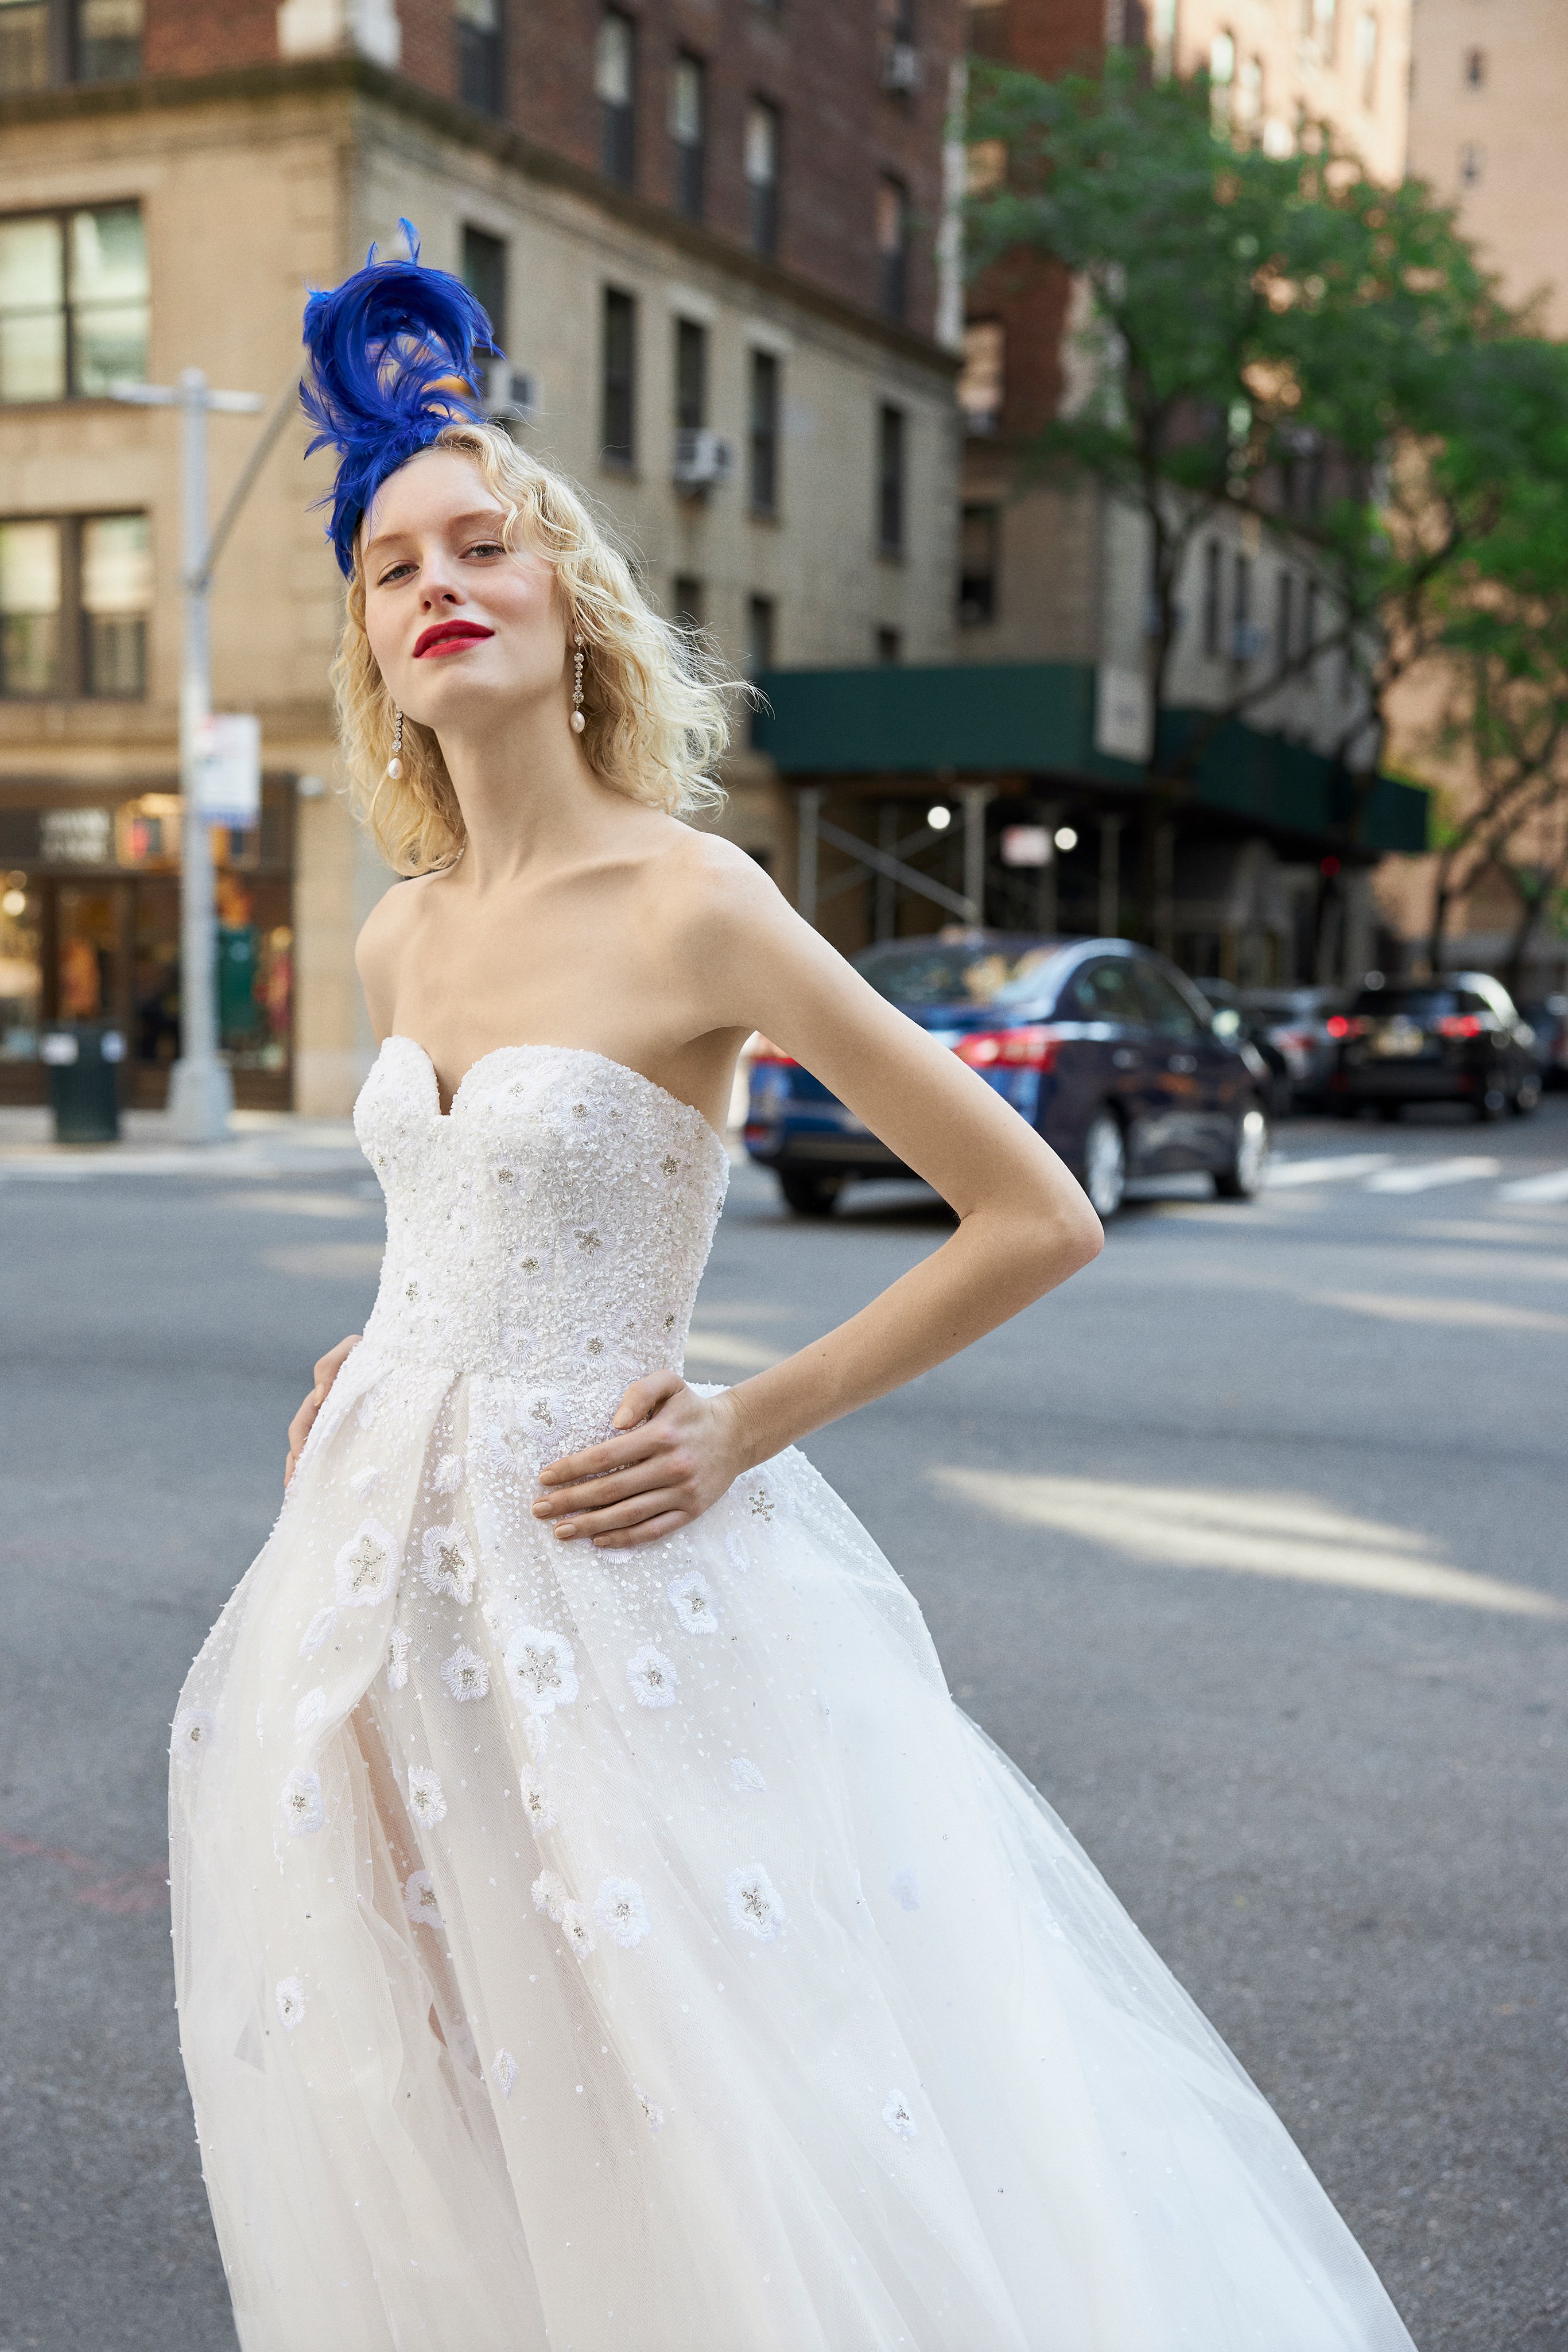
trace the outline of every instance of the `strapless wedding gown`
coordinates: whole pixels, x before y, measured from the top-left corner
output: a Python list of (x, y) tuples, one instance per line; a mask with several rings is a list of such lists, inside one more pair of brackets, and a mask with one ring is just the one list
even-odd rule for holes
[(356, 1127), (387, 1195), (388, 1240), (375, 1311), (321, 1410), (276, 1527), (192, 1667), (174, 1729), (171, 1801), (174, 1941), (182, 2036), (212, 2205), (245, 2352), (1409, 2352), (1409, 2338), (1364, 2258), (1269, 2109), (1040, 1798), (952, 1701), (916, 1604), (845, 1506), (793, 1449), (745, 1476), (694, 1527), (632, 1553), (562, 1544), (530, 1512), (541, 1464), (600, 1438), (632, 1377), (677, 1366), (727, 1181), (726, 1153), (702, 1118), (636, 1073), (590, 1052), (526, 1045), (485, 1055), (444, 1118), (424, 1051), (393, 1037), (361, 1095)]

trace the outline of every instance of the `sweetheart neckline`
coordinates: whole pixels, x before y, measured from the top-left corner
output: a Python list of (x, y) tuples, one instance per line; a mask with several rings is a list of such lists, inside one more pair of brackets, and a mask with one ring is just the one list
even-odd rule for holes
[(441, 1127), (450, 1123), (468, 1081), (486, 1064), (504, 1055), (540, 1054), (590, 1059), (623, 1075), (698, 1124), (728, 1164), (728, 1149), (701, 1111), (667, 1090), (631, 1066), (595, 1049), (554, 1044), (528, 1043), (502, 1045), (478, 1056), (465, 1071), (453, 1090), (450, 1108), (443, 1114), (439, 1107), (439, 1080), (432, 1056), (419, 1042), (400, 1033), (389, 1033), (380, 1049), (383, 1054), (392, 1045), (406, 1045), (418, 1055), (427, 1072), (435, 1100), (434, 1121)]

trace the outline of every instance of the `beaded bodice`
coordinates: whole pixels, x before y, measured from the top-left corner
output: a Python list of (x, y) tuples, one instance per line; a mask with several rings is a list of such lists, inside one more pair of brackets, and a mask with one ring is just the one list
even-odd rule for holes
[(387, 1039), (355, 1105), (355, 1130), (386, 1195), (387, 1240), (376, 1304), (363, 1338), (378, 1352), (476, 1372), (573, 1386), (621, 1386), (646, 1371), (680, 1368), (691, 1308), (728, 1181), (728, 1155), (704, 1118), (632, 1069), (591, 1051), (543, 1045), (504, 1046), (479, 1058), (458, 1086), (449, 1116), (440, 1116), (437, 1076), (423, 1047), (395, 1035)]

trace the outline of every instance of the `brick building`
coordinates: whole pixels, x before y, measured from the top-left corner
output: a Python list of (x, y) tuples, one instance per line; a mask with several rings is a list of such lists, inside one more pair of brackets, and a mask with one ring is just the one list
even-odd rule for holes
[[(946, 662), (952, 651), (958, 450), (953, 403), (959, 292), (942, 219), (952, 180), (942, 135), (963, 30), (956, 0), (892, 0), (858, 9), (808, 0), (10, 0), (0, 14), (0, 1099), (36, 1098), (41, 1021), (105, 1016), (129, 1036), (131, 1099), (158, 1101), (177, 1040), (179, 522), (174, 420), (110, 398), (111, 383), (201, 367), (215, 384), (277, 396), (297, 370), (303, 290), (343, 276), (407, 214), (429, 259), (461, 271), (494, 311), (509, 362), (490, 391), (531, 445), (558, 461), (606, 509), (665, 608), (710, 627), (732, 658), (759, 672)], [(342, 588), (310, 499), (327, 479), (291, 424), (244, 512), (216, 577), (215, 707), (259, 716), (265, 781), (261, 822), (219, 835), (220, 1013), (241, 1101), (338, 1112), (350, 1103), (371, 1046), (348, 954), (354, 929), (387, 878), (330, 787), (333, 756), (326, 685)], [(774, 763), (746, 748), (733, 760), (727, 825), (793, 885), (795, 827)], [(246, 459), (256, 421), (218, 415), (211, 425), (215, 511)]]

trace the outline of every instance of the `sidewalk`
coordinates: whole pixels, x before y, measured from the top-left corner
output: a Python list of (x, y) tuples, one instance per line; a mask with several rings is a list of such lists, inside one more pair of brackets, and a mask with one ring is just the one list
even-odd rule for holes
[(107, 1145), (58, 1145), (53, 1139), (52, 1115), (46, 1106), (0, 1107), (0, 1182), (17, 1180), (68, 1181), (107, 1175), (160, 1175), (176, 1173), (225, 1178), (311, 1172), (340, 1174), (363, 1162), (351, 1120), (309, 1118), (288, 1113), (237, 1110), (231, 1116), (232, 1137), (218, 1145), (191, 1146), (175, 1141), (166, 1111), (130, 1110), (121, 1115), (121, 1140)]

